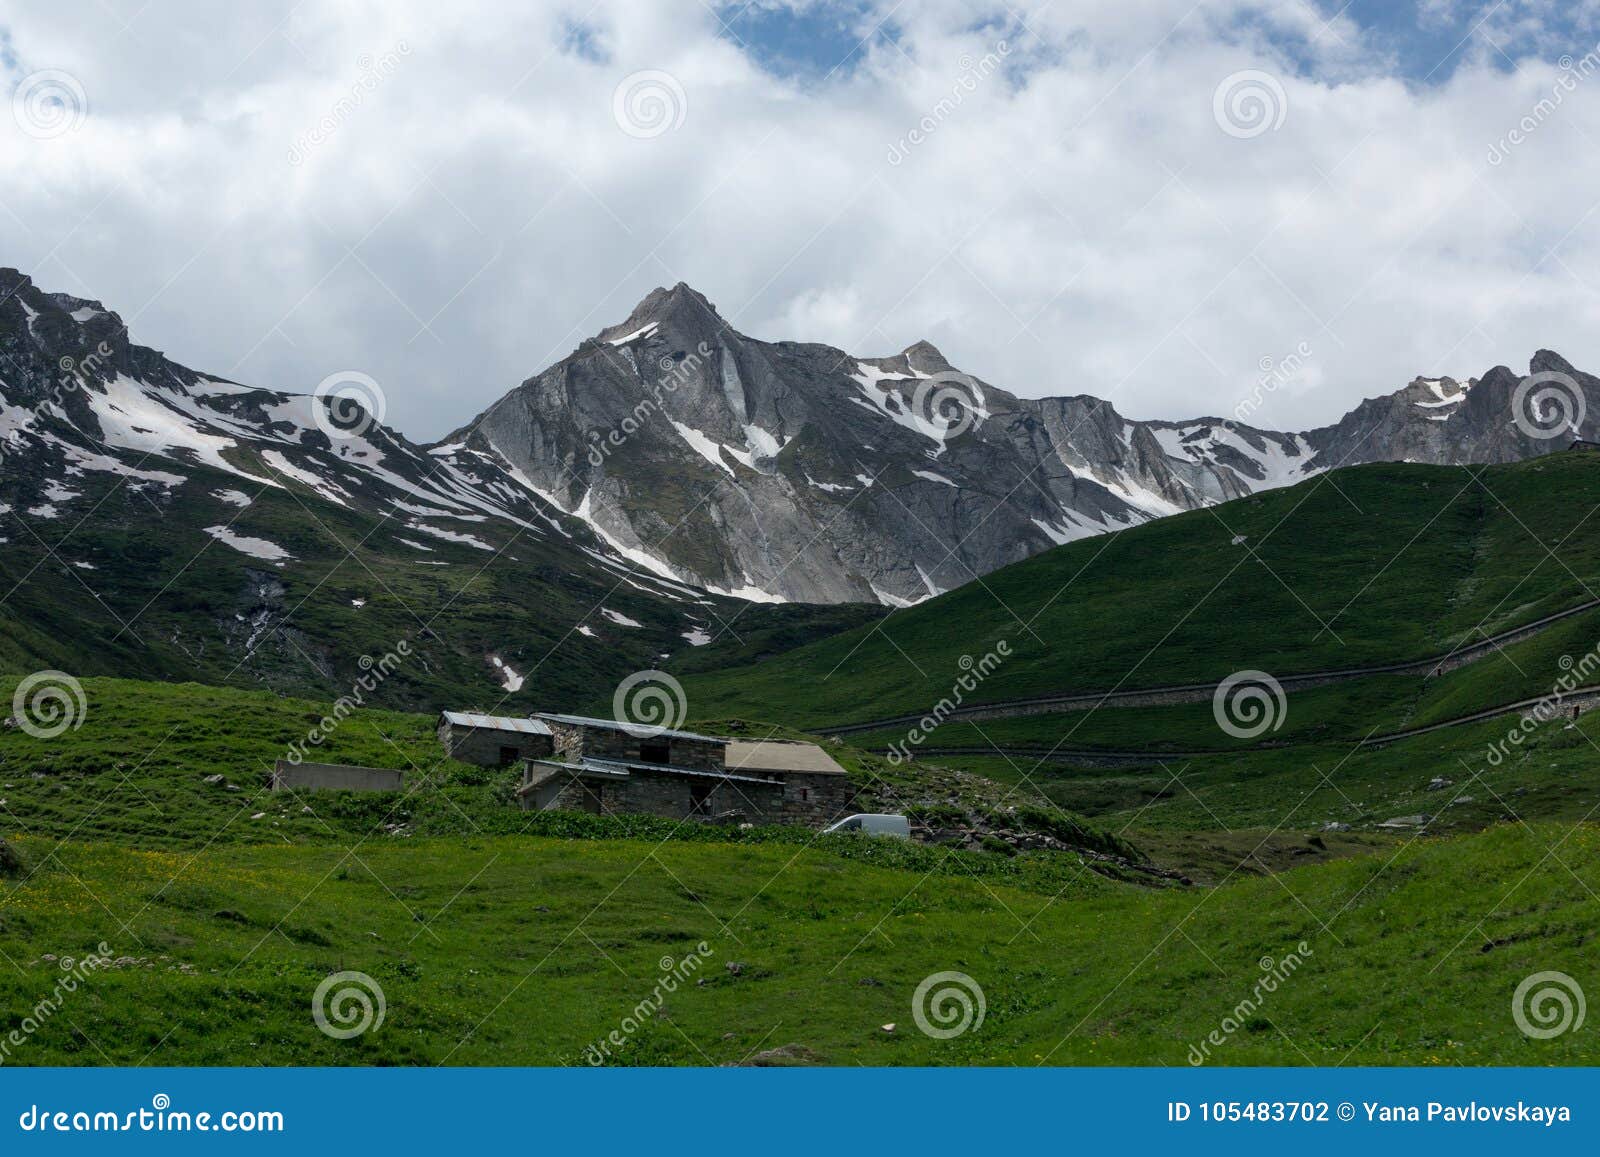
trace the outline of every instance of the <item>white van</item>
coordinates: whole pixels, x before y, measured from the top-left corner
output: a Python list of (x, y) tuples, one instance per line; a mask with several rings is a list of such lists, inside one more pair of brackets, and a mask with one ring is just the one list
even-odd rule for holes
[(910, 839), (909, 823), (906, 816), (902, 815), (869, 813), (852, 815), (824, 829), (824, 834), (844, 832), (860, 832), (868, 835), (896, 837), (904, 839)]

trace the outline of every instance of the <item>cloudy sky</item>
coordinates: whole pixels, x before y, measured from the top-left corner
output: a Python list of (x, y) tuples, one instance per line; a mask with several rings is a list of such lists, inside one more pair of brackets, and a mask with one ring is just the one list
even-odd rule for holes
[(1299, 367), (1254, 415), (1259, 425), (1310, 426), (1419, 374), (1468, 376), (1550, 346), (1592, 370), (1600, 364), (1600, 2), (1056, 0), (1052, 3), (619, 0), (514, 3), (327, 0), (223, 6), (175, 0), (0, 0), (0, 72), (12, 107), (0, 116), (0, 262), (121, 311), (137, 339), (199, 369), (274, 388), (308, 390), (332, 371), (360, 369), (383, 384), (390, 422), (418, 439), (436, 438), (628, 311), (651, 287), (689, 281), (745, 333), (883, 355), (927, 337), (960, 367), (1020, 394), (1095, 393), (1135, 418), (1227, 413), (1285, 358)]

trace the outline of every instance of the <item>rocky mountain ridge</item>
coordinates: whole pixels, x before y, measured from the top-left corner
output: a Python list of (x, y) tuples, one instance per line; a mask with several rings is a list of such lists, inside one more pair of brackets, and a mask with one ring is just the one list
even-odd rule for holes
[[(682, 284), (650, 293), (629, 316), (507, 394), (445, 441), (499, 458), (549, 501), (587, 521), (616, 548), (658, 575), (745, 598), (827, 602), (868, 600), (901, 606), (940, 593), (1051, 546), (1299, 481), (1339, 465), (1388, 459), (1450, 464), (1515, 460), (1560, 447), (1593, 426), (1581, 412), (1568, 430), (1526, 432), (1512, 419), (1522, 378), (1502, 366), (1468, 382), (1419, 378), (1393, 394), (1364, 401), (1337, 424), (1297, 433), (1263, 430), (1235, 420), (1131, 421), (1093, 395), (1022, 398), (953, 368), (933, 345), (921, 341), (890, 357), (860, 358), (821, 344), (758, 341), (733, 330), (702, 295)], [(1531, 371), (1581, 409), (1600, 384), (1548, 351), (1537, 353)]]
[[(757, 341), (732, 329), (706, 298), (685, 284), (654, 290), (624, 319), (519, 386), (435, 446), (417, 445), (382, 423), (382, 392), (360, 374), (333, 375), (312, 396), (247, 386), (195, 372), (131, 341), (121, 318), (98, 302), (39, 290), (23, 273), (0, 270), (0, 511), (49, 521), (71, 503), (86, 472), (118, 476), (136, 492), (167, 494), (195, 467), (232, 476), (233, 502), (279, 489), (383, 519), (398, 543), (421, 554), (446, 543), (492, 553), (515, 535), (555, 541), (650, 596), (679, 601), (707, 595), (766, 602), (912, 604), (1055, 545), (1292, 483), (1341, 464), (1396, 459), (1447, 464), (1517, 460), (1596, 435), (1589, 405), (1600, 384), (1547, 350), (1535, 354), (1528, 377), (1499, 366), (1468, 382), (1418, 378), (1397, 392), (1363, 401), (1335, 425), (1289, 434), (1230, 420), (1132, 421), (1090, 394), (1024, 399), (954, 368), (933, 345), (921, 341), (890, 357), (858, 357), (819, 343)], [(242, 543), (224, 519), (212, 536), (272, 567), (288, 563), (288, 551), (269, 541)]]

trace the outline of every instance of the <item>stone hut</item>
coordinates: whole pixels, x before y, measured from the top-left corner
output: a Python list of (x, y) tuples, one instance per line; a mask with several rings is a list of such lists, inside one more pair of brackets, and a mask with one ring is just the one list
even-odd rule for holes
[(726, 748), (726, 766), (733, 773), (777, 777), (784, 782), (784, 796), (777, 822), (813, 825), (828, 824), (853, 810), (855, 791), (844, 768), (815, 743), (773, 740), (752, 741), (731, 739)]
[(543, 758), (552, 755), (553, 738), (550, 727), (538, 719), (495, 716), (465, 712), (443, 711), (439, 719), (437, 733), (447, 757), (487, 767), (510, 766), (525, 760)]
[(845, 771), (812, 743), (751, 743), (677, 730), (661, 730), (588, 717), (542, 714), (533, 717), (549, 726), (553, 741), (553, 758), (529, 760), (518, 795), (524, 810), (576, 810), (594, 813), (639, 813), (674, 818), (730, 822), (818, 824), (839, 815), (852, 794)]

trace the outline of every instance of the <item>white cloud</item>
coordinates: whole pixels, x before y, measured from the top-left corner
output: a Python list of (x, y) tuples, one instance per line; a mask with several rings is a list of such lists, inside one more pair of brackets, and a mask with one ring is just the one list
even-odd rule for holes
[[(38, 69), (65, 69), (83, 85), (90, 115), (65, 137), (39, 141), (0, 112), (0, 261), (31, 271), (42, 285), (102, 299), (130, 320), (135, 338), (201, 370), (307, 392), (331, 371), (361, 369), (385, 386), (389, 420), (418, 437), (436, 437), (626, 312), (651, 287), (687, 279), (757, 337), (826, 341), (871, 356), (929, 337), (958, 365), (1021, 394), (1096, 392), (1136, 417), (1229, 413), (1270, 360), (1309, 344), (1306, 372), (1263, 404), (1255, 420), (1286, 426), (1322, 421), (1417, 374), (1466, 376), (1550, 345), (1581, 365), (1600, 366), (1593, 129), (1600, 106), (1600, 73), (1583, 81), (1498, 165), (1489, 149), (1549, 92), (1559, 70), (1530, 57), (1512, 72), (1469, 61), (1442, 83), (1420, 86), (1382, 73), (1383, 41), (1342, 17), (1325, 26), (1308, 5), (1098, 1), (982, 18), (955, 0), (908, 1), (892, 13), (898, 44), (872, 40), (848, 70), (797, 81), (769, 76), (700, 3), (525, 4), (307, 3), (246, 6), (108, 4), (120, 18), (94, 18), (40, 0), (9, 16), (11, 83)], [(1246, 140), (1225, 135), (1213, 121), (1213, 94), (1222, 79), (1245, 68), (1271, 72), (1288, 102), (1281, 128)], [(670, 72), (688, 100), (681, 126), (649, 140), (624, 134), (611, 117), (621, 78), (646, 68)], [(963, 75), (1006, 38), (1004, 68), (947, 106)], [(886, 155), (926, 115), (937, 126), (896, 165)], [(289, 154), (328, 121), (333, 126), (293, 165)]]

